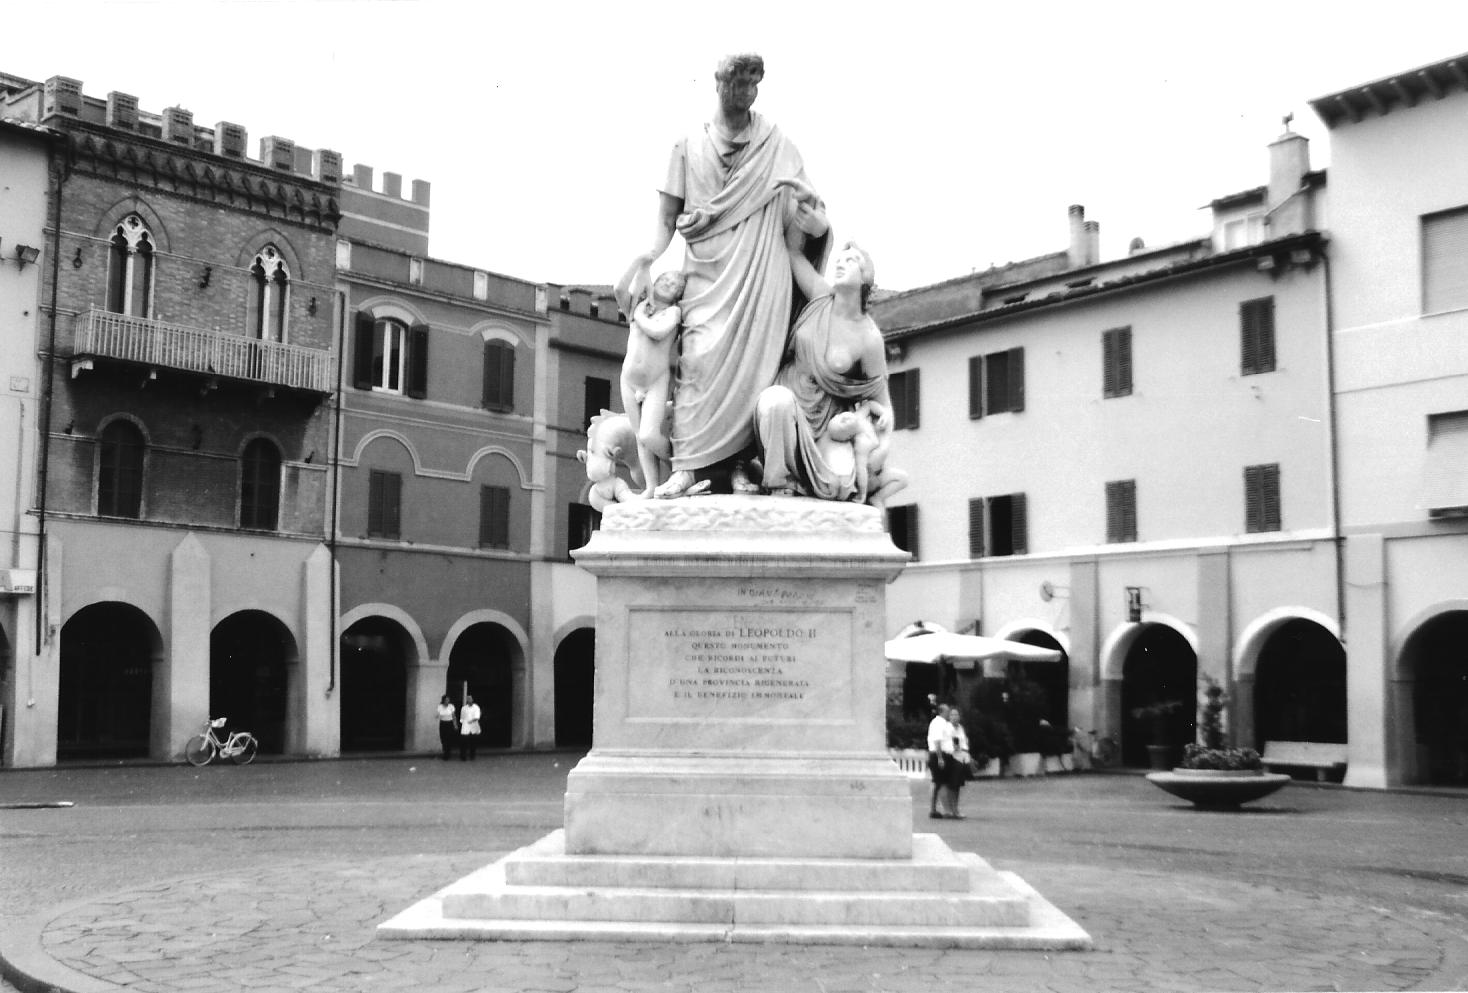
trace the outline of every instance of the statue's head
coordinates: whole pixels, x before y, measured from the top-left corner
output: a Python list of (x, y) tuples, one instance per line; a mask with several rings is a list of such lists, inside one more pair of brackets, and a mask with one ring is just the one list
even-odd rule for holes
[(861, 307), (864, 312), (875, 282), (874, 264), (869, 254), (853, 241), (848, 241), (834, 255), (831, 262), (831, 270), (836, 284), (855, 282), (859, 283), (861, 294)]
[(826, 433), (829, 438), (836, 441), (848, 441), (853, 439), (860, 433), (861, 423), (859, 415), (852, 411), (843, 411), (832, 416), (827, 424)]
[(761, 56), (749, 53), (724, 56), (715, 72), (716, 86), (722, 108), (726, 114), (743, 114), (749, 111), (758, 95), (758, 86), (764, 76), (764, 64)]
[(653, 282), (652, 293), (653, 298), (659, 302), (665, 304), (677, 302), (682, 296), (686, 285), (686, 274), (680, 270), (669, 270), (659, 275)]

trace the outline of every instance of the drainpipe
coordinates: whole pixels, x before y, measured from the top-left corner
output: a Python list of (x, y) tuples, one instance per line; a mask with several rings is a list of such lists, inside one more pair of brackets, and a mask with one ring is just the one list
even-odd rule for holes
[(45, 633), (46, 599), (48, 593), (46, 524), (51, 421), (54, 398), (54, 375), (59, 302), (60, 234), (62, 215), (62, 194), (65, 178), (65, 159), (58, 160), (58, 149), (61, 139), (53, 139), (48, 148), (48, 178), (53, 177), (54, 191), (51, 222), (52, 236), (50, 306), (43, 393), (38, 430), (40, 437), (40, 456), (37, 481), (38, 497), (37, 567), (38, 573), (35, 608), (35, 648), (37, 652), (49, 640)]
[(338, 654), (340, 647), (340, 634), (337, 629), (339, 617), (339, 573), (337, 561), (341, 462), (340, 458), (346, 318), (346, 294), (338, 289), (336, 293), (337, 329), (337, 378), (334, 390), (331, 452), (332, 482), (327, 541), (331, 571), (329, 600), (331, 616), (330, 628), (332, 643), (329, 655), (329, 680), (326, 692), (328, 699), (335, 690)]
[(1323, 282), (1328, 393), (1329, 475), (1331, 494), (1332, 538), (1335, 554), (1337, 615), (1340, 625), (1342, 642), (1346, 642), (1347, 626), (1344, 565), (1344, 540), (1341, 524), (1341, 494), (1339, 460), (1339, 441), (1334, 344), (1333, 296), (1328, 252), (1322, 247)]

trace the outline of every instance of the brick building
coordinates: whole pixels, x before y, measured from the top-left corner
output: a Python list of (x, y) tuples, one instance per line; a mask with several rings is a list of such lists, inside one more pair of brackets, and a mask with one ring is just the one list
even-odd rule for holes
[(51, 127), (63, 135), (65, 165), (51, 191), (57, 218), (45, 251), (57, 263), (43, 289), (43, 318), (34, 338), (47, 378), (37, 456), (38, 491), (31, 510), (42, 536), (39, 640), (25, 690), (26, 715), (6, 741), (8, 764), (42, 765), (70, 757), (177, 757), (186, 738), (212, 713), (257, 730), (266, 751), (324, 752), (336, 747), (317, 682), (329, 674), (331, 562), (326, 545), (330, 467), (335, 232), (338, 220), (339, 156), (268, 136), (250, 158), (245, 129), (228, 121), (204, 128), (182, 107), (149, 114), (127, 93), (87, 96), (78, 81), (57, 76), (41, 83), (0, 76), (0, 114)]

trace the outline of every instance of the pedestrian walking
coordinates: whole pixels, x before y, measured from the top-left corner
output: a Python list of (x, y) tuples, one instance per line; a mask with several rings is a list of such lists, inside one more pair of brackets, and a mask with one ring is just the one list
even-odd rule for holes
[(945, 783), (947, 794), (948, 817), (954, 819), (965, 819), (959, 811), (959, 799), (962, 788), (971, 776), (972, 770), (969, 738), (962, 722), (962, 714), (958, 707), (954, 706), (949, 709), (948, 719), (953, 729), (953, 750), (952, 759), (946, 772)]
[(940, 790), (946, 799), (946, 789), (950, 772), (949, 767), (953, 761), (954, 735), (952, 724), (948, 720), (949, 708), (947, 704), (939, 704), (935, 715), (929, 725), (927, 734), (928, 763), (932, 786), (929, 817), (933, 819), (942, 819), (945, 815), (939, 811)]
[(476, 759), (477, 743), (481, 730), (480, 721), (482, 716), (480, 707), (475, 703), (471, 695), (466, 694), (459, 715), (459, 749), (461, 761)]
[(451, 751), (458, 738), (457, 712), (448, 694), (444, 694), (437, 708), (437, 713), (439, 725), (439, 736), (442, 752), (441, 758), (446, 761), (451, 758)]

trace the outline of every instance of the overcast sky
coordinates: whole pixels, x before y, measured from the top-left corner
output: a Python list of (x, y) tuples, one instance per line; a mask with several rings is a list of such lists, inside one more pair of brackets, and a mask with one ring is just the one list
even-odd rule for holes
[(799, 147), (840, 237), (861, 241), (876, 258), (878, 284), (899, 290), (1063, 248), (1068, 204), (1080, 202), (1100, 225), (1103, 258), (1121, 256), (1134, 236), (1156, 246), (1205, 233), (1207, 201), (1266, 182), (1266, 147), (1291, 111), (1318, 167), (1328, 165), (1328, 141), (1307, 100), (1468, 50), (1468, 4), (1457, 2), (1200, 2), (1014, 3), (846, 2), (492, 3), (443, 0), (71, 0), (9, 5), (0, 70), (38, 80), (58, 74), (82, 80), (88, 96), (132, 92), (147, 112), (181, 104), (202, 124), (231, 120), (248, 128), (252, 156), (265, 134), (338, 150), (346, 161), (432, 182), (432, 255), (537, 281), (609, 284), (649, 241), (668, 149), (679, 132), (706, 119), (715, 102), (713, 69), (726, 51), (759, 51), (768, 67), (756, 109), (773, 119)]

